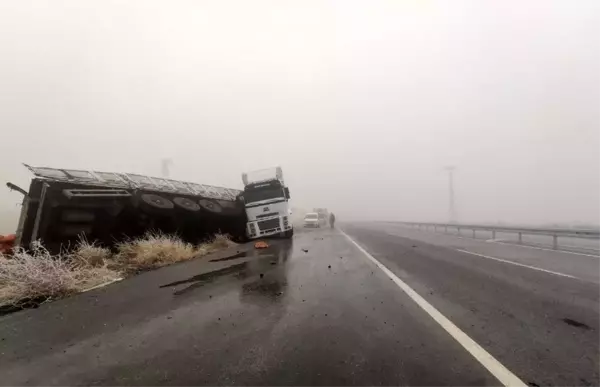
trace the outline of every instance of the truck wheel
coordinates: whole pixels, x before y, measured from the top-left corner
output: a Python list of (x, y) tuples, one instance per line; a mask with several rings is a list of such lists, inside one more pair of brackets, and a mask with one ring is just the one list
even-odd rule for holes
[(189, 198), (181, 197), (177, 197), (173, 199), (174, 204), (179, 208), (194, 212), (196, 212), (200, 210), (200, 206)]
[(169, 200), (161, 196), (153, 194), (142, 194), (140, 197), (143, 205), (152, 209), (165, 210), (169, 210), (174, 208), (174, 203)]
[(292, 238), (294, 233), (294, 229), (293, 228), (284, 232), (284, 238), (288, 239)]
[(211, 212), (216, 213), (221, 213), (223, 209), (222, 208), (219, 204), (211, 200), (207, 199), (202, 199), (198, 201), (198, 204), (204, 209)]

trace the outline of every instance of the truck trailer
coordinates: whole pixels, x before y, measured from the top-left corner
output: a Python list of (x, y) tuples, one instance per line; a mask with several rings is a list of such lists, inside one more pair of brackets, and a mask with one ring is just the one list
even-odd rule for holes
[(27, 191), (11, 183), (7, 183), (8, 188), (23, 193), (22, 208), (17, 228), (15, 245), (27, 248), (36, 240), (41, 240), (49, 251), (56, 252), (74, 245), (82, 237), (109, 247), (125, 239), (139, 237), (149, 231), (157, 231), (177, 235), (187, 242), (194, 243), (202, 242), (217, 233), (224, 233), (239, 241), (279, 234), (291, 238), (293, 230), (289, 216), (289, 190), (284, 183), (281, 168), (273, 168), (270, 176), (256, 179), (253, 173), (243, 174), (244, 186), (242, 190), (137, 174), (26, 166), (34, 176)]

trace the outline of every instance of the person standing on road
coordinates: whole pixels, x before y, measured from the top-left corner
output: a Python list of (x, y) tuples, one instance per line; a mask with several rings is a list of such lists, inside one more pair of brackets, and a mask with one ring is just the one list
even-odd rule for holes
[(330, 213), (329, 218), (330, 228), (334, 228), (335, 222), (335, 215), (332, 213)]

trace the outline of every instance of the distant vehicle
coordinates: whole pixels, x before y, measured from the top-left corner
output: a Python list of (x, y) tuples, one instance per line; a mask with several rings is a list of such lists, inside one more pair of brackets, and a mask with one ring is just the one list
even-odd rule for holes
[(319, 224), (325, 227), (328, 223), (329, 215), (327, 208), (315, 208), (314, 207), (313, 212), (318, 214)]
[(247, 218), (247, 236), (252, 239), (274, 235), (280, 235), (287, 238), (293, 237), (293, 227), (290, 218), (291, 212), (289, 203), (290, 197), (289, 188), (285, 186), (282, 171), (280, 167), (272, 168), (249, 172), (242, 175), (244, 186), (243, 196)]
[(319, 218), (319, 214), (315, 212), (311, 213), (307, 213), (305, 216), (304, 221), (304, 227), (307, 228), (311, 228), (309, 227), (315, 228), (319, 228), (321, 227), (321, 223)]

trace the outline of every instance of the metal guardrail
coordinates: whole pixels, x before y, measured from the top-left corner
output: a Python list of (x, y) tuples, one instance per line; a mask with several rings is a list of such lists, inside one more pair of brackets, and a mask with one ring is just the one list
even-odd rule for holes
[(558, 237), (584, 238), (589, 239), (600, 239), (600, 229), (587, 229), (565, 228), (540, 228), (518, 227), (513, 227), (486, 225), (458, 224), (454, 223), (435, 223), (413, 222), (397, 222), (409, 226), (428, 229), (433, 228), (435, 232), (439, 228), (443, 228), (445, 233), (450, 229), (456, 229), (459, 234), (462, 229), (472, 231), (474, 239), (476, 235), (476, 231), (487, 231), (492, 233), (492, 239), (496, 237), (496, 232), (511, 233), (518, 233), (519, 243), (522, 243), (522, 235), (543, 235), (553, 237), (553, 248), (558, 249)]

